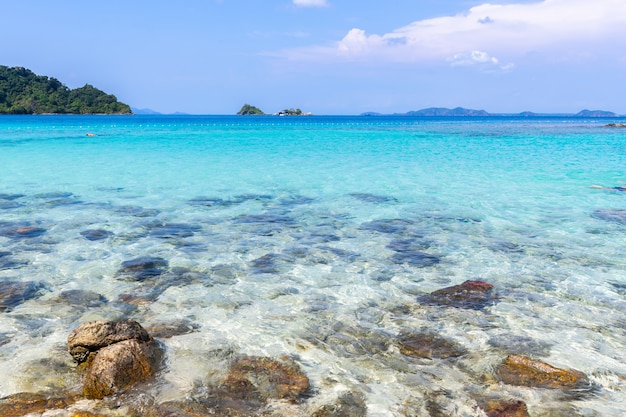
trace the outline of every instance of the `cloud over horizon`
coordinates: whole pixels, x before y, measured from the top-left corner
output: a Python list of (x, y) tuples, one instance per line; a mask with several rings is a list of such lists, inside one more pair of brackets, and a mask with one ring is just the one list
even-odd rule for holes
[[(457, 15), (418, 20), (384, 34), (368, 34), (364, 28), (351, 28), (343, 38), (329, 45), (319, 45), (283, 51), (277, 55), (291, 60), (329, 62), (335, 61), (394, 62), (406, 63), (419, 62), (444, 63), (454, 66), (487, 65), (509, 71), (513, 66), (512, 59), (528, 54), (541, 53), (566, 56), (579, 54), (585, 50), (591, 51), (609, 44), (616, 55), (626, 42), (623, 35), (626, 24), (626, 0), (542, 0), (534, 3), (482, 4)], [(318, 3), (314, 0), (293, 0), (300, 3)]]

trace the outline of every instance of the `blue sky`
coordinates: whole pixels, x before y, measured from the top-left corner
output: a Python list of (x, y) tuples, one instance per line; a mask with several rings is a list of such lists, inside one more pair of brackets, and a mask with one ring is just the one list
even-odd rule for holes
[(136, 108), (150, 108), (164, 113), (233, 114), (246, 102), (271, 113), (292, 106), (318, 114), (358, 114), (369, 110), (384, 113), (402, 112), (429, 107), (465, 107), (497, 112), (576, 112), (582, 109), (605, 109), (626, 115), (626, 0), (494, 0), (490, 2), (466, 0), (197, 0), (174, 1), (150, 0), (64, 1), (24, 0), (3, 3), (2, 12), (0, 65), (27, 67), (38, 74), (52, 76), (73, 88), (90, 83)]

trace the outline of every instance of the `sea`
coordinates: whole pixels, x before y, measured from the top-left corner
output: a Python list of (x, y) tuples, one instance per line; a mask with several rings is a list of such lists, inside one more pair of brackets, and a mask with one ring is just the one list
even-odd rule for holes
[[(482, 416), (477, 399), (493, 397), (526, 402), (531, 416), (626, 416), (626, 190), (626, 129), (605, 126), (625, 120), (557, 117), (424, 118), (403, 116), (88, 116), (2, 116), (0, 120), (0, 285), (5, 284), (0, 300), (0, 397), (22, 392), (56, 392), (74, 388), (80, 381), (67, 349), (67, 335), (80, 324), (95, 320), (135, 319), (147, 329), (177, 328), (158, 339), (166, 353), (164, 368), (143, 392), (157, 403), (184, 398), (199, 387), (218, 385), (230, 358), (242, 355), (291, 359), (310, 380), (311, 390), (295, 404), (274, 405), (300, 413), (348, 394), (364, 403), (368, 416)], [(521, 354), (562, 369), (575, 369), (588, 376), (591, 388), (575, 392), (507, 384), (498, 379), (495, 369), (509, 354)], [(423, 304), (424, 295), (471, 280), (492, 283), (495, 296), (488, 305), (475, 308)], [(463, 355), (447, 358), (404, 355), (399, 343), (404, 334), (433, 333), (462, 347)]]

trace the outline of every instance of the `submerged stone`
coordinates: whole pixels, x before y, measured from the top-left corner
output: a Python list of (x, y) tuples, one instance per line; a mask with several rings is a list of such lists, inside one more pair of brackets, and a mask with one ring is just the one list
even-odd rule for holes
[(270, 253), (263, 256), (252, 261), (251, 266), (254, 273), (263, 274), (280, 273), (280, 267), (286, 263), (292, 263), (293, 259), (285, 255), (279, 254)]
[(31, 281), (0, 281), (0, 312), (7, 311), (20, 304), (39, 295), (44, 286), (40, 283)]
[(419, 301), (426, 304), (439, 306), (472, 309), (481, 309), (494, 303), (497, 298), (493, 292), (493, 285), (482, 281), (471, 281), (467, 280), (461, 284), (437, 290), (424, 296), (420, 297)]
[(406, 334), (401, 336), (398, 341), (400, 346), (401, 353), (408, 356), (415, 356), (428, 359), (442, 359), (461, 356), (466, 353), (465, 349), (458, 343), (444, 338), (434, 333), (418, 333), (414, 334)]
[(80, 399), (74, 395), (60, 396), (54, 396), (44, 393), (28, 393), (24, 392), (11, 395), (0, 399), (0, 416), (5, 417), (20, 417), (33, 414), (39, 415), (49, 410), (60, 409), (66, 408)]
[(164, 268), (168, 268), (168, 261), (159, 257), (155, 257), (145, 256), (122, 262), (122, 267), (117, 273), (118, 276), (127, 276), (139, 281), (158, 276), (166, 272)]
[(395, 202), (398, 200), (392, 197), (383, 196), (367, 193), (350, 193), (349, 196), (366, 203), (373, 203), (378, 204), (391, 202)]
[(279, 214), (265, 213), (267, 214), (247, 215), (240, 215), (234, 218), (233, 221), (240, 224), (267, 224), (274, 225), (274, 224), (286, 226), (292, 226), (296, 224), (296, 220), (291, 217)]
[(365, 230), (388, 234), (399, 233), (405, 232), (408, 228), (410, 226), (414, 224), (414, 222), (410, 220), (406, 219), (382, 219), (380, 220), (376, 220), (364, 223), (360, 227), (361, 230)]
[(139, 206), (120, 206), (114, 208), (114, 212), (124, 215), (128, 215), (141, 218), (146, 217), (152, 217), (157, 215), (161, 212), (156, 209), (149, 209)]
[(392, 262), (399, 264), (407, 264), (411, 266), (418, 267), (427, 267), (435, 265), (440, 262), (440, 257), (419, 251), (402, 251), (394, 254), (391, 258)]
[(15, 201), (4, 201), (0, 200), (0, 210), (7, 210), (21, 207), (24, 205)]
[(194, 232), (201, 230), (201, 226), (181, 223), (164, 223), (160, 224), (152, 225), (148, 228), (150, 229), (149, 236), (164, 239), (169, 239), (190, 237), (194, 235)]
[(20, 198), (25, 196), (22, 194), (14, 194), (0, 193), (0, 200), (7, 200), (11, 201)]
[(89, 308), (92, 307), (98, 307), (104, 305), (109, 301), (103, 296), (93, 291), (85, 290), (73, 289), (75, 290), (68, 290), (61, 292), (57, 299), (61, 302), (64, 302), (71, 305)]
[(351, 392), (347, 392), (339, 396), (336, 401), (330, 404), (327, 404), (319, 408), (311, 414), (311, 417), (367, 417), (367, 407), (363, 396)]
[(622, 224), (626, 224), (626, 210), (620, 209), (599, 209), (592, 212), (591, 216), (594, 218), (605, 221), (614, 222)]
[(38, 237), (42, 235), (46, 232), (46, 229), (39, 227), (24, 225), (16, 225), (7, 227), (0, 228), (0, 236), (16, 239), (27, 238), (31, 238)]
[(294, 400), (306, 392), (309, 388), (309, 380), (296, 363), (288, 359), (284, 359), (280, 361), (266, 357), (245, 356), (237, 358), (231, 363), (228, 377), (222, 386), (229, 391), (244, 394), (251, 392), (255, 395), (256, 391), (264, 399), (283, 399)]
[(86, 239), (92, 241), (96, 241), (106, 239), (114, 235), (113, 234), (113, 233), (109, 231), (101, 229), (89, 229), (80, 232), (81, 236), (82, 236)]
[(168, 322), (161, 322), (151, 325), (146, 328), (147, 332), (154, 338), (160, 339), (165, 338), (169, 338), (194, 332), (201, 326), (188, 320), (181, 319), (183, 320), (176, 320)]
[(40, 193), (35, 195), (35, 198), (46, 199), (51, 199), (68, 198), (73, 196), (73, 193), (69, 192), (59, 191), (54, 191), (56, 192), (52, 192)]
[(478, 401), (479, 408), (483, 410), (488, 417), (530, 417), (526, 403), (520, 400), (487, 399), (482, 399)]
[(579, 371), (573, 370), (566, 370), (558, 368), (544, 362), (538, 361), (522, 355), (512, 354), (507, 357), (496, 369), (496, 374), (501, 381), (507, 384), (514, 385), (532, 387), (558, 389), (566, 390), (577, 389), (590, 389), (590, 383), (585, 374)]

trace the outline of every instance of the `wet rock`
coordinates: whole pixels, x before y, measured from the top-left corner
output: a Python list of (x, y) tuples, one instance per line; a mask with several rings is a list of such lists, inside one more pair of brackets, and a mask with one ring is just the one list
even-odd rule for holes
[(508, 353), (523, 354), (523, 353), (530, 354), (534, 356), (549, 356), (551, 344), (528, 337), (504, 334), (493, 337), (489, 339), (488, 343), (492, 346)]
[(30, 281), (20, 282), (22, 281), (0, 281), (0, 312), (7, 311), (16, 306), (30, 299), (37, 297), (41, 292), (44, 287), (41, 283)]
[(406, 251), (402, 252), (398, 252), (391, 257), (392, 262), (399, 264), (407, 264), (414, 267), (419, 267), (419, 268), (432, 266), (437, 264), (440, 262), (440, 258), (438, 256), (419, 251)]
[(20, 268), (27, 265), (29, 263), (25, 261), (15, 260), (11, 259), (8, 255), (2, 256), (2, 252), (0, 252), (0, 270), (15, 269)]
[(53, 199), (68, 198), (73, 196), (73, 193), (69, 192), (57, 191), (53, 192), (49, 192), (36, 194), (34, 197), (36, 198), (45, 199)]
[(93, 399), (100, 399), (107, 396), (124, 392), (137, 383), (147, 380), (153, 376), (158, 369), (162, 358), (162, 353), (161, 349), (154, 340), (142, 341), (135, 339), (131, 339), (118, 342), (99, 349), (91, 362), (85, 377), (83, 389), (85, 397)]
[(280, 361), (266, 357), (245, 356), (237, 358), (231, 363), (228, 377), (222, 387), (229, 392), (244, 395), (251, 393), (255, 396), (257, 391), (263, 399), (283, 399), (294, 400), (306, 392), (309, 388), (309, 379), (302, 372), (296, 363), (286, 358)]
[(38, 237), (42, 235), (46, 232), (45, 228), (26, 225), (11, 225), (13, 226), (4, 227), (0, 228), (0, 236), (2, 236), (14, 239), (31, 238)]
[(115, 207), (113, 211), (116, 213), (124, 215), (128, 215), (141, 218), (148, 217), (152, 217), (157, 215), (161, 212), (156, 209), (149, 209), (139, 206), (118, 206), (120, 207)]
[(188, 320), (176, 320), (174, 321), (157, 323), (147, 327), (146, 330), (153, 338), (162, 339), (191, 333), (195, 331), (201, 326)]
[(0, 399), (0, 416), (5, 417), (20, 417), (32, 414), (39, 415), (47, 410), (60, 409), (66, 408), (78, 400), (76, 396), (69, 395), (65, 396), (52, 396), (42, 393), (18, 393)]
[(622, 224), (626, 224), (626, 210), (620, 209), (600, 209), (593, 211), (591, 216), (596, 219), (606, 221), (618, 223)]
[(122, 262), (122, 268), (117, 272), (117, 276), (125, 276), (140, 281), (163, 274), (168, 266), (168, 261), (162, 258), (145, 256), (146, 257), (141, 257), (127, 261)]
[(114, 235), (112, 232), (106, 230), (100, 229), (89, 229), (80, 232), (81, 236), (88, 240), (93, 241), (103, 240), (108, 238)]
[(103, 296), (93, 291), (85, 290), (73, 289), (75, 290), (68, 290), (64, 291), (58, 296), (57, 300), (74, 306), (84, 307), (88, 308), (95, 307), (99, 307), (107, 303), (109, 301)]
[(86, 361), (91, 353), (96, 352), (102, 348), (123, 341), (133, 339), (144, 342), (149, 342), (151, 338), (145, 329), (137, 322), (131, 319), (125, 319), (117, 321), (94, 321), (85, 323), (74, 329), (68, 337), (68, 348), (69, 352), (77, 363), (81, 363)]
[(442, 359), (461, 356), (466, 353), (465, 349), (459, 344), (453, 341), (441, 337), (434, 333), (427, 333), (405, 334), (398, 339), (401, 353), (405, 355), (429, 359), (437, 358)]
[(479, 408), (483, 410), (488, 417), (530, 417), (526, 405), (523, 401), (519, 400), (488, 399), (482, 399), (478, 401)]
[(284, 215), (280, 214), (266, 213), (267, 214), (247, 215), (240, 215), (234, 218), (233, 221), (234, 223), (243, 224), (256, 224), (273, 225), (292, 226), (296, 225), (296, 221), (291, 217)]
[(511, 385), (568, 390), (573, 389), (586, 389), (590, 388), (590, 384), (585, 374), (575, 370), (566, 370), (554, 367), (544, 362), (538, 361), (522, 355), (513, 354), (508, 356), (496, 369), (496, 376), (503, 382)]
[(373, 203), (378, 204), (391, 202), (395, 202), (398, 200), (392, 197), (383, 196), (367, 193), (350, 193), (349, 196), (366, 203)]
[(407, 231), (408, 227), (414, 224), (414, 222), (410, 220), (406, 219), (383, 219), (379, 220), (376, 220), (364, 223), (360, 226), (360, 230), (365, 230), (388, 234), (401, 233)]
[(482, 281), (471, 281), (467, 280), (461, 284), (437, 290), (424, 296), (420, 297), (419, 301), (425, 304), (440, 306), (453, 307), (471, 309), (481, 309), (494, 303), (496, 299), (493, 289), (493, 285)]
[(310, 417), (363, 417), (367, 416), (367, 407), (363, 397), (362, 396), (351, 392), (341, 394), (334, 403), (325, 405), (321, 407), (312, 413)]
[(292, 263), (293, 259), (285, 255), (271, 253), (263, 256), (259, 258), (255, 259), (251, 262), (251, 267), (254, 273), (259, 274), (272, 274), (280, 272), (280, 266), (288, 263)]
[(24, 205), (18, 202), (14, 201), (12, 201), (0, 200), (0, 210), (6, 210), (18, 208), (23, 206)]
[(162, 223), (160, 224), (156, 224), (150, 225), (149, 230), (150, 228), (149, 236), (162, 239), (170, 239), (190, 237), (194, 235), (195, 232), (201, 230), (201, 226), (181, 223)]
[(11, 336), (5, 333), (0, 333), (0, 346), (4, 345), (10, 342), (11, 340)]
[(14, 194), (0, 193), (0, 200), (6, 200), (11, 201), (20, 198), (25, 196), (22, 194)]

